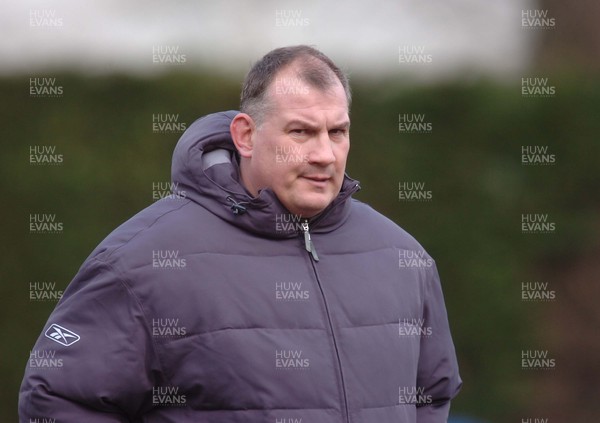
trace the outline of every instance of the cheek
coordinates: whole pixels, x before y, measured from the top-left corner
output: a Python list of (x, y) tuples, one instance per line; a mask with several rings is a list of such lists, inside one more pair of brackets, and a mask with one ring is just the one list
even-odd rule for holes
[(336, 146), (336, 149), (334, 150), (334, 154), (336, 158), (336, 167), (338, 170), (343, 169), (345, 169), (347, 158), (349, 151), (349, 142), (347, 142)]
[(271, 175), (276, 174), (279, 170), (276, 161), (275, 148), (267, 139), (261, 140), (260, 143), (256, 143), (254, 147), (252, 160), (255, 162), (257, 171), (265, 182), (271, 179)]
[(273, 154), (269, 156), (268, 163), (265, 163), (265, 167), (266, 171), (265, 176), (271, 186), (284, 190), (291, 188), (297, 180), (297, 178), (301, 165), (283, 160), (277, 160), (277, 156)]

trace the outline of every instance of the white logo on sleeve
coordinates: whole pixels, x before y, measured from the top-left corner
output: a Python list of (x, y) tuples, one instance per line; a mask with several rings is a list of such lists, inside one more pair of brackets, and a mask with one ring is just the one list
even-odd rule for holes
[(70, 330), (56, 324), (52, 324), (45, 332), (45, 336), (51, 339), (56, 342), (65, 346), (69, 346), (80, 340), (80, 336)]

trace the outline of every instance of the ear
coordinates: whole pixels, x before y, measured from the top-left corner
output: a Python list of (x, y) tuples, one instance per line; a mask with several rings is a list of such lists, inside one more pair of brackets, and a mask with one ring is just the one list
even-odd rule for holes
[(230, 132), (235, 146), (241, 157), (248, 158), (252, 157), (253, 145), (252, 137), (256, 127), (252, 118), (248, 114), (240, 113), (235, 116), (230, 125)]

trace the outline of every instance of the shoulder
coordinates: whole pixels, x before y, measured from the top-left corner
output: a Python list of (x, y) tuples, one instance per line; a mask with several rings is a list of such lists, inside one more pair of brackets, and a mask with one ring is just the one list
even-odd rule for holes
[(117, 270), (125, 270), (151, 261), (153, 252), (159, 250), (175, 250), (188, 249), (193, 240), (201, 238), (202, 228), (206, 226), (212, 215), (204, 208), (188, 200), (165, 199), (157, 202), (140, 211), (115, 229), (95, 248), (86, 261), (94, 260), (109, 265)]
[(374, 248), (381, 248), (390, 247), (407, 250), (416, 251), (425, 251), (419, 242), (407, 231), (390, 219), (379, 212), (369, 205), (358, 200), (352, 198), (352, 210), (347, 223), (353, 228), (353, 230), (362, 242), (366, 243)]

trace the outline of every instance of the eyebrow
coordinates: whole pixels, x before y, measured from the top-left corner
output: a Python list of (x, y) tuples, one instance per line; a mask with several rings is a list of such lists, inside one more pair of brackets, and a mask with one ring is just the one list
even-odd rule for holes
[[(287, 123), (284, 128), (287, 129), (295, 125), (299, 125), (305, 127), (309, 129), (314, 130), (318, 129), (318, 125), (316, 125), (308, 121), (298, 119), (294, 119)], [(334, 128), (341, 128), (348, 129), (350, 126), (350, 120), (344, 120), (331, 126)]]
[(297, 119), (293, 119), (286, 124), (284, 128), (289, 129), (290, 127), (298, 125), (301, 126), (308, 128), (312, 130), (317, 130), (318, 126), (308, 121)]
[(347, 129), (349, 128), (351, 123), (350, 122), (349, 120), (344, 120), (332, 126), (335, 128), (342, 128)]

